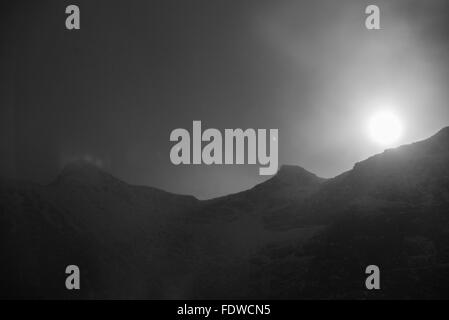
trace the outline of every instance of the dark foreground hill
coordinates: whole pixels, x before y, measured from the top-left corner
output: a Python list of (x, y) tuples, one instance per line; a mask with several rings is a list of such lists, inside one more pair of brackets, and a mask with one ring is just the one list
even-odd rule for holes
[[(66, 167), (52, 184), (45, 186), (25, 182), (0, 180), (0, 271), (2, 275), (0, 290), (2, 298), (330, 298), (449, 298), (449, 127), (427, 140), (389, 150), (356, 164), (353, 169), (329, 180), (322, 179), (299, 167), (283, 166), (273, 178), (246, 191), (207, 201), (200, 201), (192, 197), (172, 194), (153, 188), (129, 185), (86, 163), (75, 163)], [(75, 264), (81, 268), (81, 291), (65, 290), (65, 266)], [(365, 290), (365, 267), (371, 264), (379, 265), (381, 272), (381, 291)]]

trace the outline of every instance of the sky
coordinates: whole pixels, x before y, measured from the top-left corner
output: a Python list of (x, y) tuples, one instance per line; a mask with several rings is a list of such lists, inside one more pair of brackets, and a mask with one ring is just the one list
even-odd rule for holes
[[(448, 86), (449, 70), (449, 2), (436, 0), (358, 1), (241, 0), (81, 1), (19, 1), (0, 5), (0, 32), (0, 175), (43, 183), (50, 183), (68, 162), (81, 158), (90, 159), (106, 171), (129, 183), (152, 186), (176, 193), (189, 194), (204, 199), (245, 190), (269, 177), (259, 175), (259, 165), (174, 166), (170, 160), (170, 132), (178, 127), (192, 131), (192, 121), (201, 120), (204, 128), (250, 128), (279, 129), (279, 164), (296, 164), (322, 177), (332, 177), (352, 168), (353, 164), (381, 151), (386, 147), (374, 143), (367, 133), (369, 120), (380, 110), (392, 110), (403, 123), (403, 134), (397, 145), (427, 138), (449, 124)], [(77, 3), (81, 12), (81, 30), (65, 30), (65, 6)], [(381, 30), (366, 30), (364, 8), (370, 4), (379, 5)]]

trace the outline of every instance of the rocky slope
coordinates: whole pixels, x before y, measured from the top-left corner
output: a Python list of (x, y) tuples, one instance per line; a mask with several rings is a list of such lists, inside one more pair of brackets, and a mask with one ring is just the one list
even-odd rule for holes
[[(275, 176), (247, 191), (207, 201), (199, 201), (193, 197), (176, 195), (153, 188), (130, 185), (87, 163), (75, 163), (66, 167), (52, 184), (45, 186), (20, 181), (0, 180), (0, 272), (5, 276), (0, 285), (2, 298), (37, 298), (444, 298), (449, 294), (449, 128), (445, 128), (429, 139), (386, 151), (356, 164), (353, 169), (327, 181), (297, 166), (282, 166)], [(382, 273), (382, 290), (376, 292), (368, 291), (364, 288), (365, 267), (370, 264), (379, 265)], [(78, 264), (82, 273), (82, 290), (75, 292), (64, 289), (65, 267), (69, 264)]]

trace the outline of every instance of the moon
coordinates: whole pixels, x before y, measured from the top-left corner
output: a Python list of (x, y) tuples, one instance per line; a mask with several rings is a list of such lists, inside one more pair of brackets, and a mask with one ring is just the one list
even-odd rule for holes
[(403, 127), (402, 123), (400, 119), (397, 115), (392, 112), (388, 111), (384, 111), (376, 113), (372, 116), (369, 122), (369, 133), (372, 140), (376, 143), (383, 146), (389, 146), (393, 145), (398, 142), (402, 135), (403, 131)]

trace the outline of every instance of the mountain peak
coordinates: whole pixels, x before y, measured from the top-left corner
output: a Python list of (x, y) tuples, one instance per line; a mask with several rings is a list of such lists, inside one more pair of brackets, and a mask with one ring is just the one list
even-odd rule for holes
[(325, 180), (325, 179), (319, 177), (303, 168), (299, 166), (291, 165), (282, 165), (275, 176), (263, 183), (258, 186), (258, 187), (279, 189), (280, 190), (284, 188), (293, 188), (293, 189), (306, 187), (315, 186)]
[(308, 171), (300, 166), (294, 165), (286, 165), (284, 164), (283, 166), (282, 164), (277, 173), (277, 175), (296, 174), (313, 174)]
[(100, 167), (96, 165), (91, 162), (83, 160), (79, 160), (72, 162), (68, 163), (63, 169), (57, 178), (55, 182), (56, 184), (65, 183), (76, 183), (88, 185), (109, 185), (113, 184), (122, 183), (121, 181), (104, 171)]
[(316, 175), (299, 166), (293, 165), (282, 165), (275, 176), (275, 178), (285, 182), (291, 181), (290, 182), (296, 181), (294, 182), (299, 182), (302, 184), (306, 184), (320, 182), (325, 179), (319, 177)]

